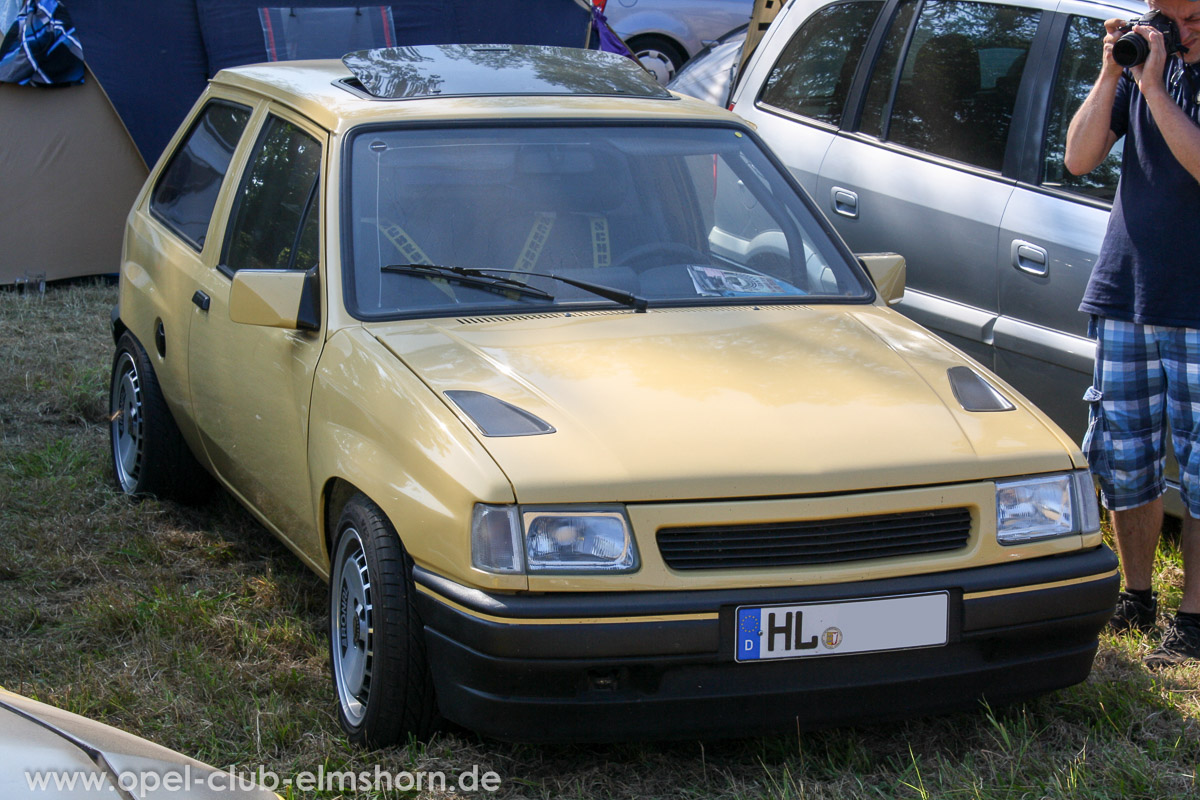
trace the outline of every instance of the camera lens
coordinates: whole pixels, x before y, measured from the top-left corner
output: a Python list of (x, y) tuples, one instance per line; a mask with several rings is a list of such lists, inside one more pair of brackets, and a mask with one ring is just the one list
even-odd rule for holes
[(1149, 55), (1149, 43), (1140, 35), (1131, 31), (1121, 36), (1113, 46), (1112, 54), (1114, 61), (1123, 67), (1128, 68), (1143, 63)]

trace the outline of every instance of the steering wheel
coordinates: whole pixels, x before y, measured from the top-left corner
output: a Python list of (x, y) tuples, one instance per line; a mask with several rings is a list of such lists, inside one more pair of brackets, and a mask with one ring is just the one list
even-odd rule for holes
[[(703, 253), (687, 245), (677, 242), (651, 242), (633, 248), (624, 252), (616, 262), (616, 266), (633, 266), (641, 263), (647, 266), (661, 266), (667, 263), (678, 263), (683, 262), (695, 264), (706, 264), (710, 261)], [(651, 256), (660, 256), (657, 263), (646, 263), (651, 261)]]

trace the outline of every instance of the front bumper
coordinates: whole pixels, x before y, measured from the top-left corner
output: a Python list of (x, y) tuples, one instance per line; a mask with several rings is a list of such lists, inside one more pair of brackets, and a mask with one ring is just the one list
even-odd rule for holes
[[(736, 736), (929, 713), (972, 706), (982, 697), (995, 704), (1080, 683), (1090, 672), (1099, 633), (1111, 616), (1119, 587), (1116, 556), (1105, 546), (1090, 551), (965, 570), (849, 584), (728, 590), (502, 595), (468, 588), (417, 567), (414, 574), (440, 712), (448, 719), (492, 737), (522, 741), (610, 740)], [(923, 593), (949, 591), (949, 643), (936, 648), (748, 663), (734, 661), (735, 608)]]

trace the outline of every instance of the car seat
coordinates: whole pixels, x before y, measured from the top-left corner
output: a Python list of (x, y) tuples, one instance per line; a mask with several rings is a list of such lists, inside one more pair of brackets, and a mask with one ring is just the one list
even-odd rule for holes
[(902, 83), (896, 95), (889, 137), (898, 143), (957, 160), (971, 162), (976, 149), (974, 103), (981, 84), (981, 69), (978, 51), (971, 39), (962, 33), (948, 33), (931, 37), (919, 49), (914, 63), (911, 80)]

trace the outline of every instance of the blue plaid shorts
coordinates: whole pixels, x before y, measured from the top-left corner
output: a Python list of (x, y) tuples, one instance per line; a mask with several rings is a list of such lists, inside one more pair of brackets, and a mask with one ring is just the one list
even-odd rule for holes
[(1181, 498), (1193, 517), (1200, 517), (1200, 329), (1143, 325), (1105, 318), (1093, 318), (1089, 335), (1098, 340), (1094, 381), (1083, 397), (1090, 403), (1089, 425), (1082, 447), (1100, 484), (1102, 502), (1109, 510), (1126, 510), (1143, 505), (1164, 494), (1165, 441), (1169, 422), (1173, 446), (1180, 466)]

